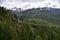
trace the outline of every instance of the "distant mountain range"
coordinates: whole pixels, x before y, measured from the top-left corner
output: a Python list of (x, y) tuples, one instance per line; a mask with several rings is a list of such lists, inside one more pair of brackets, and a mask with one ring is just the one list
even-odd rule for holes
[(43, 8), (35, 8), (24, 10), (23, 10), (20, 8), (13, 8), (17, 10), (11, 10), (11, 12), (17, 14), (18, 16), (22, 16), (26, 18), (40, 18), (47, 21), (51, 22), (55, 24), (60, 25), (60, 9), (52, 8), (45, 7)]
[[(42, 7), (44, 8), (31, 8), (33, 9), (37, 9), (44, 10), (57, 15), (60, 15), (60, 9), (54, 8), (46, 7)], [(13, 11), (17, 12), (24, 11), (24, 9), (13, 7), (15, 8), (10, 9)], [(26, 10), (28, 10), (27, 8)]]
[(45, 10), (51, 13), (58, 15), (60, 15), (60, 9), (55, 8), (51, 8), (45, 7), (41, 9), (44, 10)]

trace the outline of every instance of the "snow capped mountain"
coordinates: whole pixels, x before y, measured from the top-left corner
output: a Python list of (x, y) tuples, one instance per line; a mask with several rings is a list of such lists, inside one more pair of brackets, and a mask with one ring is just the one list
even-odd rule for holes
[[(32, 8), (31, 11), (32, 9), (35, 10), (44, 10), (48, 12), (53, 14), (54, 15), (60, 15), (60, 9), (48, 7), (45, 7), (41, 8)], [(30, 10), (31, 9), (25, 9), (25, 10), (21, 8), (17, 8), (15, 7), (11, 9), (13, 13), (14, 12), (17, 12), (18, 14), (22, 11)]]
[(23, 10), (20, 8), (15, 7), (10, 10), (14, 11), (19, 12)]

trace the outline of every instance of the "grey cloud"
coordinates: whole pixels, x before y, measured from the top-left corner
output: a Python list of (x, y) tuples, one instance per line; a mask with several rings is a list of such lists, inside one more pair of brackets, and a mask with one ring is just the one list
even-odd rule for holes
[(0, 3), (4, 2), (2, 1), (4, 0), (0, 0)]
[(42, 2), (46, 0), (9, 0), (7, 1), (14, 2), (14, 1), (21, 2)]
[(43, 0), (20, 0), (23, 2), (41, 2), (45, 0)]

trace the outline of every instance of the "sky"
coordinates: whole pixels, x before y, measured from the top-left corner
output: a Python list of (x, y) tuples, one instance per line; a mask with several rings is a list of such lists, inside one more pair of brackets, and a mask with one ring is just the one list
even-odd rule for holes
[(25, 9), (35, 8), (42, 7), (49, 7), (56, 8), (60, 8), (60, 0), (0, 0), (0, 6), (3, 6), (7, 8), (8, 9), (10, 9), (14, 7)]

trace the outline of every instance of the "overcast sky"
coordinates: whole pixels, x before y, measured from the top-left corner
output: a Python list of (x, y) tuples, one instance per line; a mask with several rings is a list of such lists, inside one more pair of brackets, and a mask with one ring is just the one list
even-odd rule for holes
[(49, 7), (56, 8), (60, 8), (60, 0), (0, 0), (0, 6), (3, 6), (10, 9), (11, 8), (15, 7), (19, 8), (19, 7), (23, 9), (33, 8), (42, 7)]

